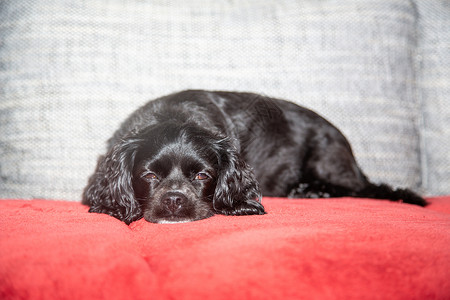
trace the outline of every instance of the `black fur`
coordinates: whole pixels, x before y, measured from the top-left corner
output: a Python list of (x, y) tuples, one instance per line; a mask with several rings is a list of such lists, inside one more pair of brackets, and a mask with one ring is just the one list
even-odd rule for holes
[(128, 118), (110, 140), (107, 153), (100, 158), (95, 172), (90, 179), (83, 195), (83, 203), (91, 206), (90, 211), (108, 214), (128, 223), (143, 217), (150, 222), (184, 222), (203, 219), (215, 214), (236, 215), (265, 214), (264, 209), (260, 202), (261, 195), (284, 197), (337, 197), (348, 196), (386, 199), (425, 206), (427, 201), (408, 189), (393, 189), (386, 184), (376, 185), (370, 182), (357, 165), (348, 142), (340, 131), (323, 118), (307, 109), (285, 101), (248, 93), (198, 91), (182, 92), (166, 96), (147, 103)]

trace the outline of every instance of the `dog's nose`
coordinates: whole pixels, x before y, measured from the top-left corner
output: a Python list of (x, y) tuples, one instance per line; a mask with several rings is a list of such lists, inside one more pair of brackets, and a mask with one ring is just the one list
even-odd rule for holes
[(174, 213), (178, 210), (187, 202), (187, 198), (183, 194), (171, 192), (166, 194), (163, 198), (162, 202), (168, 210)]

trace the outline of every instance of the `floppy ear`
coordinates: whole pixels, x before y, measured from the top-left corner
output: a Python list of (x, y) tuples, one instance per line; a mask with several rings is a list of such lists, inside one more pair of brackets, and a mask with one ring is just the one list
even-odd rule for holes
[(95, 172), (89, 180), (88, 184), (84, 191), (82, 203), (91, 206), (89, 212), (104, 213), (115, 217), (128, 224), (142, 217), (142, 212), (138, 203), (135, 198), (132, 186), (132, 174), (136, 153), (139, 147), (141, 140), (137, 139), (125, 139), (114, 145), (106, 155), (99, 158), (98, 164)]
[(216, 145), (219, 158), (219, 173), (213, 200), (213, 204), (214, 210), (218, 213), (228, 215), (242, 215), (265, 214), (264, 208), (261, 203), (261, 195), (258, 183), (254, 174), (250, 167), (240, 156), (231, 144), (228, 139), (220, 140)]

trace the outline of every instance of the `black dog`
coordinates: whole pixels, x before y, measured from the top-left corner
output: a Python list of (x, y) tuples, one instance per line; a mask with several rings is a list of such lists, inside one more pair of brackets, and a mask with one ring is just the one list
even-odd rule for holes
[(143, 217), (150, 222), (163, 223), (192, 221), (207, 218), (215, 214), (238, 215), (265, 214), (264, 207), (260, 204), (261, 195), (306, 198), (353, 196), (397, 200), (422, 206), (426, 205), (426, 201), (411, 191), (404, 189), (392, 189), (386, 185), (377, 185), (370, 183), (355, 161), (350, 145), (342, 133), (327, 121), (312, 111), (288, 102), (248, 93), (193, 91), (184, 91), (151, 101), (131, 115), (109, 141), (108, 153), (100, 158), (97, 167), (84, 192), (83, 203), (91, 206), (90, 212), (106, 213), (128, 223)]

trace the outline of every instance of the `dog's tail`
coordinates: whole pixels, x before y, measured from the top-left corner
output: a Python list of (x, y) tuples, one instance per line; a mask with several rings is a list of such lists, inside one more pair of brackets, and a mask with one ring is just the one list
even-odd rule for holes
[(393, 201), (400, 201), (406, 203), (417, 205), (424, 207), (429, 203), (426, 200), (414, 192), (408, 189), (404, 189), (400, 188), (394, 189), (386, 184), (374, 184), (369, 182), (367, 186), (358, 192), (356, 196), (360, 197), (380, 199), (385, 199)]

